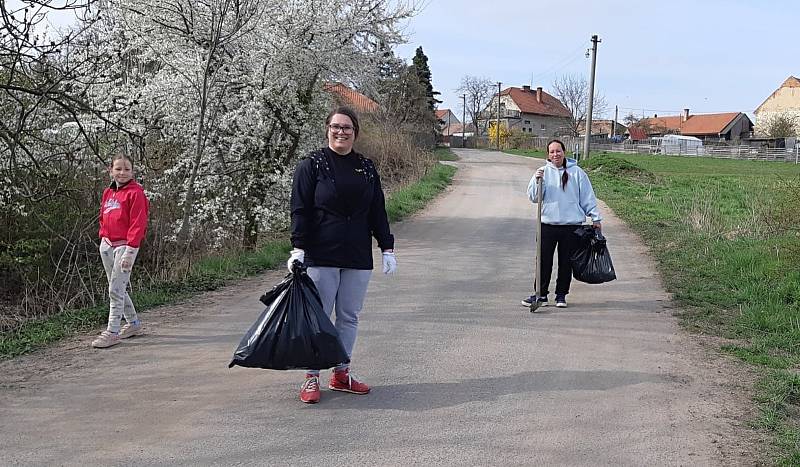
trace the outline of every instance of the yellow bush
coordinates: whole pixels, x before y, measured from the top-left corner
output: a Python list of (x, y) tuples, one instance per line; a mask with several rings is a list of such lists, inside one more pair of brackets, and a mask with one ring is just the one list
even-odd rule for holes
[(497, 147), (498, 135), (499, 132), (500, 143), (501, 147), (507, 147), (509, 138), (512, 134), (507, 125), (500, 124), (498, 133), (496, 122), (489, 122), (488, 134), (492, 146)]

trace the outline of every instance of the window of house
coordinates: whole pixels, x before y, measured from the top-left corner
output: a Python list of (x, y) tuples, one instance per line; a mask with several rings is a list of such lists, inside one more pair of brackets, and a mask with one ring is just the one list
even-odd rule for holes
[(524, 123), (526, 124), (530, 124), (530, 121), (529, 120), (525, 120)]
[(541, 131), (542, 130), (543, 130), (547, 129), (545, 128), (545, 124), (543, 122), (540, 126)]

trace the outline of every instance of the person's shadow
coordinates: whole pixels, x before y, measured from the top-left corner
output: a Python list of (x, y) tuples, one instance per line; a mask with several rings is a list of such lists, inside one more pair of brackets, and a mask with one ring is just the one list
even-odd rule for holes
[(404, 384), (381, 386), (372, 386), (371, 394), (360, 396), (323, 389), (324, 393), (319, 409), (376, 409), (411, 411), (425, 411), (437, 408), (454, 406), (475, 401), (493, 401), (503, 396), (535, 392), (584, 390), (601, 391), (623, 386), (644, 383), (669, 383), (676, 379), (671, 375), (626, 371), (591, 370), (583, 371), (570, 370), (563, 371), (548, 370), (548, 371), (525, 372), (507, 376), (466, 379), (459, 382)]

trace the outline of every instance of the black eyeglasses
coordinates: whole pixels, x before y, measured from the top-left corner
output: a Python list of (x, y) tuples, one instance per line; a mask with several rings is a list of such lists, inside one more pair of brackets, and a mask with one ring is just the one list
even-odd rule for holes
[(353, 126), (344, 126), (336, 124), (330, 124), (328, 126), (331, 131), (335, 133), (340, 132), (344, 134), (351, 134), (355, 131)]

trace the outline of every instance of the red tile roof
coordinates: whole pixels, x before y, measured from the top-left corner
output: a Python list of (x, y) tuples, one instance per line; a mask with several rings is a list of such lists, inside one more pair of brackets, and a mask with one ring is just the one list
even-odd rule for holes
[(681, 129), (681, 134), (686, 135), (716, 135), (722, 133), (725, 128), (736, 118), (741, 114), (738, 112), (731, 112), (727, 113), (695, 115), (690, 116)]
[(672, 131), (685, 135), (716, 135), (720, 133), (736, 118), (740, 115), (740, 112), (729, 112), (727, 113), (690, 115), (686, 121), (682, 121), (682, 116), (677, 116), (655, 117), (643, 119), (644, 125), (651, 128), (659, 133), (665, 130)]
[(662, 132), (666, 130), (679, 131), (681, 127), (681, 116), (668, 116), (666, 117), (654, 117), (642, 119), (642, 125), (651, 128), (655, 131)]
[(333, 95), (341, 104), (349, 106), (359, 112), (375, 112), (379, 109), (379, 105), (374, 101), (368, 97), (360, 93), (341, 83), (325, 83), (322, 89)]
[(447, 115), (449, 111), (449, 109), (439, 109), (435, 111), (435, 115), (437, 119), (443, 120)]
[(647, 140), (648, 136), (644, 129), (642, 128), (632, 126), (627, 128), (631, 139), (631, 140), (636, 141)]
[(536, 95), (537, 89), (524, 90), (521, 88), (511, 87), (502, 91), (501, 95), (509, 95), (519, 108), (521, 112), (542, 115), (560, 117), (570, 117), (570, 112), (559, 100), (546, 92), (542, 91), (542, 100), (538, 103)]

